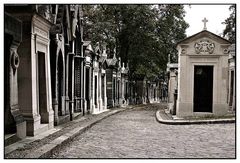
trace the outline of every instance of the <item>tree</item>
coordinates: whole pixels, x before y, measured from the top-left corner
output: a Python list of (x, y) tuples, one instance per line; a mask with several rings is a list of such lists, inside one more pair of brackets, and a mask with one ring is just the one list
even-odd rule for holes
[(176, 46), (176, 42), (186, 37), (185, 31), (188, 25), (184, 20), (184, 10), (183, 5), (84, 5), (84, 16), (85, 26), (84, 24), (85, 39), (89, 39), (94, 43), (102, 41), (107, 43), (110, 49), (116, 47), (117, 55), (121, 57), (123, 62), (128, 62), (129, 64), (131, 76), (139, 75), (143, 75), (150, 78), (154, 76), (158, 76), (160, 71), (165, 71), (167, 62), (168, 54), (173, 55), (172, 60), (177, 57)]
[(230, 16), (222, 23), (227, 25), (226, 26), (223, 32), (223, 36), (227, 38), (230, 42), (235, 43), (236, 37), (236, 15), (235, 11), (236, 9), (236, 5), (231, 5), (229, 8), (229, 9), (231, 12)]

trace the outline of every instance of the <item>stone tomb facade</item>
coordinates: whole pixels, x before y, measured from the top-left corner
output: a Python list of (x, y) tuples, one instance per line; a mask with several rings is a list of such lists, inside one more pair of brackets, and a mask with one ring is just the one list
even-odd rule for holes
[(10, 135), (15, 134), (18, 138), (22, 138), (26, 137), (26, 122), (20, 110), (19, 100), (18, 95), (18, 68), (20, 64), (20, 60), (18, 52), (18, 48), (22, 40), (22, 22), (14, 17), (7, 13), (4, 13), (5, 24), (4, 25), (4, 41), (5, 39), (4, 46), (4, 89), (4, 129), (5, 135), (9, 134)]
[(230, 111), (235, 111), (236, 107), (235, 100), (236, 102), (236, 78), (235, 80), (236, 74), (236, 68), (235, 61), (236, 57), (235, 50), (235, 44), (232, 44), (229, 48), (229, 56), (228, 60), (229, 68), (229, 81), (228, 98), (228, 102), (230, 109)]
[(106, 85), (106, 73), (105, 71), (106, 67), (105, 63), (107, 56), (106, 52), (106, 48), (104, 46), (103, 52), (101, 51), (99, 43), (98, 43), (95, 49), (95, 52), (93, 56), (93, 71), (92, 76), (93, 81), (92, 84), (93, 84), (92, 91), (93, 98), (92, 109), (91, 113), (95, 114), (102, 113), (100, 112), (106, 111), (107, 107)]
[(178, 64), (176, 63), (169, 63), (167, 66), (167, 72), (169, 73), (168, 88), (168, 103), (173, 103), (174, 101), (174, 93), (176, 89), (177, 91), (177, 78)]
[(168, 63), (167, 66), (167, 72), (169, 76), (168, 77), (168, 102), (169, 110), (172, 114), (173, 111), (174, 103), (174, 93), (176, 93), (177, 89), (178, 68), (178, 64), (176, 63)]
[[(22, 33), (22, 41), (18, 48), (18, 52), (21, 62), (18, 69), (18, 103), (22, 114), (27, 123), (26, 130), (28, 136), (33, 136), (52, 128), (54, 123), (53, 114), (51, 95), (51, 83), (50, 68), (49, 45), (50, 41), (49, 36), (49, 31), (51, 26), (50, 22), (38, 14), (26, 9), (22, 7), (17, 7), (12, 14), (19, 18), (23, 22)], [(18, 12), (25, 14), (23, 18)], [(31, 10), (31, 7), (27, 8)]]
[(185, 39), (178, 43), (177, 47), (179, 55), (178, 88), (177, 108), (176, 113), (178, 117), (190, 116), (213, 115), (223, 115), (227, 113), (228, 109), (227, 98), (228, 76), (228, 48), (230, 44), (228, 41), (206, 30), (204, 30), (192, 36)]
[(106, 61), (107, 66), (106, 69), (106, 75), (107, 93), (107, 108), (111, 108), (115, 106), (116, 106), (117, 100), (117, 84), (116, 80), (117, 64), (118, 61), (116, 57), (116, 52), (115, 49), (112, 56), (111, 54), (113, 53), (108, 53)]
[(122, 99), (120, 103), (120, 106), (123, 107), (127, 106), (129, 102), (128, 97), (128, 74), (129, 70), (128, 63), (125, 68), (125, 64), (123, 61), (121, 69), (121, 99)]

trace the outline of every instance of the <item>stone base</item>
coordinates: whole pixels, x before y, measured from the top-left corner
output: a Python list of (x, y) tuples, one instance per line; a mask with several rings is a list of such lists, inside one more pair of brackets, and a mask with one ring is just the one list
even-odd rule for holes
[(26, 129), (27, 131), (26, 126), (26, 121), (16, 124), (17, 133), (16, 131), (17, 138), (18, 136), (21, 140), (22, 139), (26, 137), (26, 132), (27, 134)]
[(17, 141), (22, 140), (15, 134), (6, 134), (8, 135), (4, 135), (4, 145), (5, 147), (17, 142)]
[(59, 116), (59, 120), (57, 125), (63, 124), (70, 121), (70, 115), (65, 115), (63, 116)]
[(41, 123), (44, 124), (49, 124), (49, 127), (52, 128), (53, 128), (54, 120), (54, 113), (52, 109), (50, 112), (48, 112), (41, 114)]
[(213, 104), (213, 111), (214, 115), (219, 115), (217, 116), (226, 115), (228, 112), (228, 105), (226, 104)]
[(149, 103), (160, 103), (160, 100), (156, 99), (151, 99), (150, 98)]
[(193, 112), (193, 103), (186, 103), (178, 102), (177, 100), (177, 106), (176, 113), (177, 117), (181, 117), (198, 116), (206, 116), (210, 115), (219, 116), (226, 115), (228, 112), (228, 105), (226, 104), (213, 104), (213, 112)]
[(168, 103), (168, 109), (169, 113), (173, 114), (173, 108), (174, 104), (172, 103)]
[(41, 118), (40, 116), (28, 117), (30, 116), (26, 117), (25, 118), (27, 123), (26, 124), (27, 136), (34, 136), (39, 134), (43, 132), (53, 128), (54, 124), (53, 123), (53, 115), (51, 112), (51, 118), (48, 120), (51, 120), (51, 123), (50, 121), (47, 123), (41, 123)]
[(69, 114), (70, 113), (69, 108), (69, 104), (70, 106), (69, 102), (70, 100), (68, 96), (67, 96), (65, 100), (65, 109), (66, 113), (64, 114)]
[(108, 109), (103, 109), (105, 110), (101, 110), (93, 112), (92, 114), (99, 114), (110, 110)]

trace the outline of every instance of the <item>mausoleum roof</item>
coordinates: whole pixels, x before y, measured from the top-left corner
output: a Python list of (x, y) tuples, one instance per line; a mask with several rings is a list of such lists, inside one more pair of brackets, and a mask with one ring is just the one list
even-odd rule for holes
[(211, 32), (206, 30), (204, 30), (202, 31), (197, 33), (182, 40), (177, 43), (177, 46), (181, 44), (187, 44), (199, 38), (204, 37), (208, 37), (212, 39), (217, 41), (218, 42), (222, 44), (231, 44), (231, 42)]

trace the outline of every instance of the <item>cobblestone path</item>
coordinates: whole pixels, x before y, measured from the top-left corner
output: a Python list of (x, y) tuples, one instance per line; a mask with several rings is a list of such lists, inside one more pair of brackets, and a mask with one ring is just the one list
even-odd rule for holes
[(235, 124), (213, 124), (191, 125), (167, 125), (158, 123), (155, 118), (155, 113), (158, 107), (163, 107), (157, 104), (140, 107), (125, 111), (107, 118), (97, 124), (81, 135), (73, 139), (70, 143), (54, 153), (50, 158), (235, 158)]

